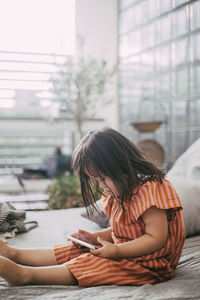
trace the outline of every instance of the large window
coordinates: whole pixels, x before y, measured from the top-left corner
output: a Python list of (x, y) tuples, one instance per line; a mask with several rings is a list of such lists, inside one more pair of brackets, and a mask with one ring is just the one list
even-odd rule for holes
[(56, 108), (52, 108), (49, 101), (51, 96), (49, 92), (50, 87), (49, 80), (52, 72), (55, 72), (55, 63), (62, 63), (68, 55), (73, 55), (75, 50), (75, 0), (19, 0), (15, 1), (9, 0), (0, 0), (0, 96), (0, 116), (44, 116), (48, 114), (55, 114)]
[(163, 108), (165, 116), (165, 124), (158, 129), (154, 134), (153, 138), (158, 140), (162, 145), (165, 150), (166, 166), (170, 167), (180, 154), (184, 152), (186, 148), (200, 136), (200, 52), (199, 48), (200, 36), (200, 1), (172, 0), (121, 0), (119, 3), (119, 45), (120, 67), (120, 118), (121, 130), (128, 134), (136, 143), (142, 136), (129, 124), (137, 119), (138, 108), (144, 100), (148, 100)]
[(53, 124), (51, 121), (59, 116), (59, 107), (51, 105), (51, 95), (50, 90), (51, 86), (49, 80), (52, 73), (56, 71), (55, 64), (61, 64), (70, 55), (74, 55), (75, 49), (75, 0), (0, 0), (0, 174), (10, 173), (11, 171), (20, 172), (23, 166), (40, 164), (43, 156), (50, 154), (56, 146), (62, 146), (64, 151), (70, 153), (73, 147), (73, 134), (65, 129), (65, 131), (62, 124)]

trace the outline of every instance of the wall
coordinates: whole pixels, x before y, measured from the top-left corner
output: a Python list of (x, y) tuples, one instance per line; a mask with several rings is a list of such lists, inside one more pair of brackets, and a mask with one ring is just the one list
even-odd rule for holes
[[(87, 58), (95, 58), (100, 60), (104, 59), (108, 61), (110, 66), (114, 66), (117, 62), (118, 50), (118, 44), (117, 40), (118, 32), (118, 0), (77, 0), (76, 4), (76, 53), (78, 57), (83, 56)], [(115, 83), (112, 87), (112, 89), (109, 93), (110, 97), (112, 97), (112, 103), (105, 107), (102, 111), (98, 113), (98, 116), (104, 118), (104, 125), (109, 126), (114, 128), (118, 128), (118, 112), (117, 89), (117, 79), (115, 76)], [(84, 47), (80, 47), (80, 40), (84, 40)]]

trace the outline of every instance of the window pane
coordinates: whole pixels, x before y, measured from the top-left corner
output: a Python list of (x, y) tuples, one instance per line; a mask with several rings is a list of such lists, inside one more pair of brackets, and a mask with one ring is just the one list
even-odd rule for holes
[(189, 30), (189, 24), (188, 11), (188, 6), (186, 6), (178, 10), (173, 13), (172, 26), (172, 31), (173, 37), (177, 37), (188, 32)]
[(200, 22), (199, 24), (200, 16), (200, 2), (198, 1), (196, 1), (191, 4), (191, 17), (190, 15), (191, 20), (190, 25), (191, 23), (191, 30), (194, 30), (200, 28)]
[(165, 70), (169, 69), (170, 65), (170, 46), (172, 46), (168, 44), (168, 45), (161, 47), (156, 49), (156, 68), (159, 72), (161, 70)]
[(172, 63), (174, 67), (187, 64), (189, 61), (189, 43), (188, 38), (186, 38), (181, 40), (175, 41), (172, 45)]
[(188, 74), (188, 70), (187, 68), (183, 68), (183, 69), (178, 70), (173, 73), (173, 94), (175, 97), (179, 97), (186, 96), (189, 94), (189, 85)]

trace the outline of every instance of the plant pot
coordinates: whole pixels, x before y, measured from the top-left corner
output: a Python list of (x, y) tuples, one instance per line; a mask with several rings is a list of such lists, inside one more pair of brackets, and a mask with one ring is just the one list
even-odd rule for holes
[(149, 121), (147, 122), (137, 122), (131, 123), (132, 126), (140, 132), (152, 132), (159, 128), (163, 123), (163, 121)]
[(161, 168), (163, 164), (164, 160), (164, 155), (165, 155), (163, 147), (155, 140), (148, 139), (144, 139), (146, 140), (140, 141), (137, 145), (137, 146), (142, 153), (146, 159), (154, 163), (157, 167)]

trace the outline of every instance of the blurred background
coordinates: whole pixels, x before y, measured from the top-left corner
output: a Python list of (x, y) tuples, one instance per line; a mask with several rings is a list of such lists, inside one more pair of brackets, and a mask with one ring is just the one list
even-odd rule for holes
[[(43, 168), (47, 158), (54, 154), (57, 146), (66, 157), (70, 157), (76, 144), (88, 130), (109, 126), (122, 132), (141, 148), (145, 155), (167, 171), (171, 168), (176, 160), (200, 135), (200, 0), (193, 1), (178, 0), (38, 0), (0, 0), (0, 191), (5, 199), (5, 194), (17, 193), (18, 189), (13, 187), (13, 176), (16, 180), (21, 193), (28, 185), (22, 182), (24, 170), (28, 169), (37, 170)], [(44, 192), (48, 182), (40, 186), (42, 180), (37, 180), (34, 191)], [(49, 179), (55, 176), (45, 176)]]

